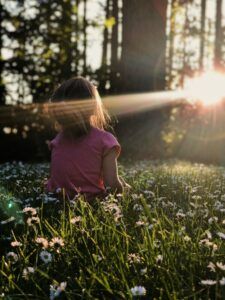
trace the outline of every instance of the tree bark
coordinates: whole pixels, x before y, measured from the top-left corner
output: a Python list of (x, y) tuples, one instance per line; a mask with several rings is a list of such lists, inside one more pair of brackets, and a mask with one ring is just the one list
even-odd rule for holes
[(222, 67), (221, 58), (222, 60), (222, 44), (223, 40), (222, 21), (222, 0), (217, 0), (216, 11), (216, 25), (215, 44), (215, 48), (214, 61), (214, 65), (215, 69), (220, 70)]
[(86, 76), (87, 72), (87, 63), (86, 59), (87, 55), (87, 30), (86, 32), (87, 26), (87, 0), (83, 0), (84, 2), (83, 20), (83, 76)]
[(4, 66), (4, 62), (2, 56), (3, 41), (2, 38), (3, 31), (2, 24), (2, 20), (4, 19), (3, 12), (3, 6), (0, 1), (0, 106), (4, 105), (5, 103), (5, 87), (3, 81), (3, 77), (2, 77)]
[(166, 22), (167, 0), (123, 0), (123, 22), (121, 66), (121, 77), (120, 88), (122, 92), (133, 92), (142, 91), (163, 90), (165, 87), (165, 62), (166, 40)]
[(204, 67), (203, 63), (204, 57), (205, 37), (205, 27), (206, 9), (206, 0), (201, 0), (201, 28), (200, 45), (200, 49), (199, 66), (201, 71), (202, 71)]
[(117, 82), (118, 62), (118, 0), (113, 0), (112, 3), (113, 7), (112, 8), (112, 15), (115, 19), (115, 23), (112, 29), (111, 46), (111, 72), (110, 76), (111, 90), (113, 93), (117, 92)]
[[(109, 40), (109, 32), (107, 27), (105, 26), (104, 25), (103, 39), (102, 48), (102, 52), (101, 65), (99, 79), (99, 91), (104, 93), (107, 79), (108, 64), (107, 63), (108, 46)], [(107, 0), (106, 2), (105, 11), (105, 18), (106, 20), (109, 19), (110, 15), (110, 6), (111, 0)]]

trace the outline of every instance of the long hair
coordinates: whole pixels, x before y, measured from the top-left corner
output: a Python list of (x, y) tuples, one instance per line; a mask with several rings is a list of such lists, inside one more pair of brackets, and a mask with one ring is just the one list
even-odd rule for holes
[(95, 127), (100, 129), (104, 129), (108, 127), (110, 120), (110, 118), (107, 112), (103, 107), (102, 101), (96, 88), (91, 82), (86, 79), (82, 77), (74, 77), (62, 83), (53, 93), (50, 99), (49, 110), (50, 116), (59, 123), (62, 127), (64, 135), (69, 138), (75, 138), (80, 137), (88, 133), (91, 127)]

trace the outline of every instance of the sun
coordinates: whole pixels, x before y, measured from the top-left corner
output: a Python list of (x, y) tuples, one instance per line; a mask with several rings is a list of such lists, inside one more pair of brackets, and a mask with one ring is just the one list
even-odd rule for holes
[(211, 72), (206, 72), (201, 75), (200, 76), (188, 79), (185, 85), (185, 92), (187, 96), (188, 99), (192, 101), (197, 101), (201, 102), (204, 106), (209, 106), (214, 105), (222, 101), (225, 97), (225, 74), (214, 71), (209, 71)]

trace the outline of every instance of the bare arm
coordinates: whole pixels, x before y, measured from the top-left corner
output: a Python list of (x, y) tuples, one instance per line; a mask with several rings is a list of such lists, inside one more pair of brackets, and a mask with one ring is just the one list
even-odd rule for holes
[(117, 153), (115, 148), (113, 148), (104, 156), (103, 161), (103, 179), (105, 187), (110, 187), (112, 190), (117, 192), (118, 193), (124, 192), (123, 191), (123, 186), (118, 176), (117, 159)]

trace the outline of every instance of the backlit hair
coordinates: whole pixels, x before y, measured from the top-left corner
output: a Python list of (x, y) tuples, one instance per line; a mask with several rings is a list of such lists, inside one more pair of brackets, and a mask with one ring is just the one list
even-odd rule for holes
[(91, 126), (101, 129), (107, 128), (110, 120), (110, 118), (107, 112), (103, 107), (102, 101), (100, 97), (96, 87), (92, 83), (86, 79), (82, 77), (74, 77), (62, 83), (53, 93), (50, 100), (49, 109), (50, 116), (55, 120), (62, 126), (64, 135), (70, 138), (74, 138), (82, 136), (89, 132)]

